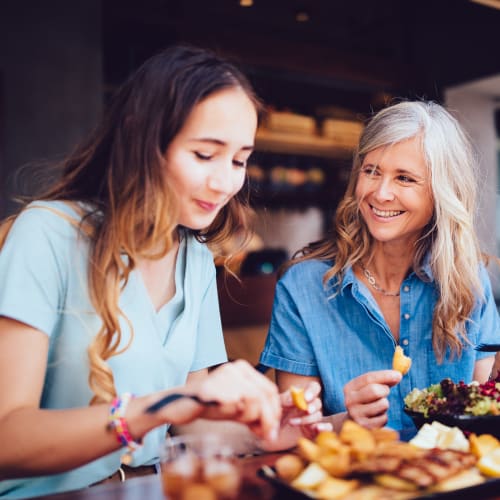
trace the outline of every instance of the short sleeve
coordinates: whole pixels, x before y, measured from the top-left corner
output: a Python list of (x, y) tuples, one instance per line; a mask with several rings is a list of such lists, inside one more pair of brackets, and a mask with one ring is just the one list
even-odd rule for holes
[(292, 273), (292, 267), (277, 284), (270, 326), (263, 352), (260, 358), (260, 363), (279, 370), (306, 376), (319, 376), (316, 358), (308, 334), (301, 317), (298, 305), (295, 300), (294, 288), (299, 285), (296, 275)]
[(18, 216), (10, 230), (4, 245), (0, 253), (0, 315), (14, 319), (27, 324), (50, 335), (58, 319), (58, 314), (61, 309), (64, 292), (64, 281), (59, 259), (55, 233), (56, 229), (57, 216), (41, 208), (27, 208)]
[[(500, 320), (489, 277), (486, 268), (482, 265), (480, 273), (480, 277), (483, 287), (484, 301), (480, 302), (478, 309), (478, 314), (474, 321), (476, 322), (477, 334), (476, 344), (482, 343), (487, 344), (500, 344)], [(478, 351), (476, 355), (477, 360), (492, 356), (492, 353)]]
[(228, 361), (224, 341), (220, 313), (215, 275), (215, 268), (211, 254), (207, 250), (203, 267), (204, 271), (206, 287), (201, 301), (197, 332), (197, 339), (196, 350), (192, 366), (190, 371), (195, 371)]

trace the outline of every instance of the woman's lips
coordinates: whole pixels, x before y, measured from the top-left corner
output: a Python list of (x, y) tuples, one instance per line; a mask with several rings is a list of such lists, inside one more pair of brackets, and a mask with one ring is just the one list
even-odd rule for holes
[(388, 219), (401, 215), (404, 211), (394, 210), (381, 210), (371, 205), (370, 206), (372, 211), (376, 216), (381, 218)]
[(220, 205), (219, 203), (213, 203), (205, 201), (200, 200), (196, 200), (196, 202), (200, 208), (202, 208), (204, 211), (211, 212), (217, 209)]

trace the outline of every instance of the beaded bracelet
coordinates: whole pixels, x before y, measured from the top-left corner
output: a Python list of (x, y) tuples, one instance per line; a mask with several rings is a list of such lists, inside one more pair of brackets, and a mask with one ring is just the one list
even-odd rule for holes
[(114, 432), (118, 441), (122, 446), (127, 448), (126, 453), (122, 456), (121, 461), (124, 464), (129, 464), (132, 459), (132, 453), (141, 446), (141, 442), (136, 440), (131, 436), (125, 416), (126, 409), (130, 401), (134, 396), (129, 393), (125, 393), (113, 400), (109, 411), (107, 429)]

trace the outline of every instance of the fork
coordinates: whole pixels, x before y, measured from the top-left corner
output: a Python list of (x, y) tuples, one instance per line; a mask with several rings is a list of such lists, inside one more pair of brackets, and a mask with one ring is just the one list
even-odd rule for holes
[[(150, 406), (144, 411), (147, 413), (154, 413), (163, 407), (179, 399), (184, 398), (188, 398), (193, 400), (203, 405), (208, 406), (213, 406), (219, 404), (216, 400), (203, 400), (195, 395), (180, 393), (173, 393), (164, 397), (156, 402)], [(265, 374), (270, 368), (259, 363), (253, 367), (260, 373)]]
[(144, 411), (147, 413), (154, 413), (165, 406), (179, 399), (183, 398), (187, 398), (195, 401), (203, 405), (208, 406), (214, 406), (220, 403), (214, 400), (204, 400), (195, 395), (179, 393), (172, 393), (162, 398), (150, 406)]
[(486, 344), (480, 343), (475, 346), (474, 349), (478, 351), (487, 352), (496, 352), (500, 351), (500, 344)]

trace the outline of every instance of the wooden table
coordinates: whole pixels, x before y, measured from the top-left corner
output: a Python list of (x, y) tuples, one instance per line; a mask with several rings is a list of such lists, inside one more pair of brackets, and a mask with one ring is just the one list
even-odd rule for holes
[[(152, 475), (129, 479), (122, 483), (110, 483), (61, 494), (37, 497), (37, 500), (144, 500), (165, 500), (159, 476)], [(281, 491), (276, 491), (272, 485), (257, 476), (256, 471), (263, 465), (272, 465), (280, 454), (266, 454), (260, 456), (241, 458), (243, 478), (243, 483), (241, 491), (238, 497), (239, 500), (291, 500), (297, 496)], [(473, 496), (482, 500), (500, 500), (500, 490), (491, 495), (480, 494)], [(461, 495), (456, 497), (462, 499), (471, 497)]]
[[(37, 500), (101, 500), (105, 499), (120, 500), (165, 500), (162, 489), (159, 475), (151, 475), (129, 479), (122, 483), (110, 483), (61, 494), (37, 497)], [(242, 489), (238, 497), (239, 500), (270, 500), (275, 499), (275, 491), (272, 485), (257, 476), (257, 471), (260, 466), (274, 463), (279, 454), (267, 454), (259, 456), (249, 457), (241, 459), (243, 479)], [(281, 494), (279, 498), (285, 498)]]

